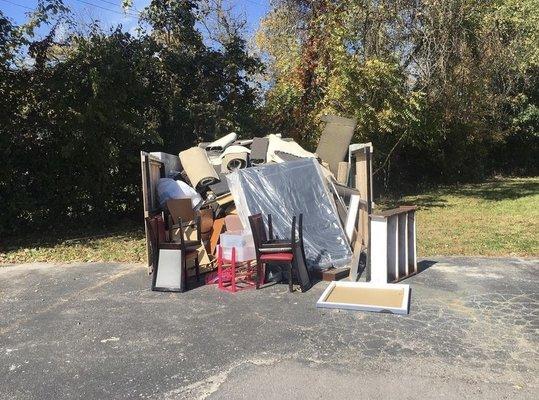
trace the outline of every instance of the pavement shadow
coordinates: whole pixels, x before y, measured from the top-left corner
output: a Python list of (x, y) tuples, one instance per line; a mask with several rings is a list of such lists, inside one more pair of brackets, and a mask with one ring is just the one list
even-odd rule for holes
[(431, 267), (437, 263), (437, 261), (431, 260), (423, 260), (417, 263), (417, 273), (420, 273), (426, 270)]

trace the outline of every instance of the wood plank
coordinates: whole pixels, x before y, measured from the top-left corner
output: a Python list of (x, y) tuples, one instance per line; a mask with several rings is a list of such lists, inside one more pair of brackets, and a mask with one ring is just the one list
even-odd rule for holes
[(401, 206), (396, 208), (383, 211), (376, 212), (376, 215), (386, 217), (391, 217), (391, 216), (404, 213), (417, 210), (417, 206)]
[(212, 233), (210, 239), (210, 250), (212, 255), (216, 255), (216, 248), (219, 241), (220, 234), (221, 234), (224, 228), (225, 224), (225, 218), (219, 218), (214, 220)]
[(359, 210), (360, 196), (358, 195), (351, 195), (350, 202), (347, 215), (346, 216), (345, 228), (345, 232), (350, 242), (353, 243), (353, 235), (355, 228)]
[(357, 234), (353, 249), (353, 255), (351, 263), (351, 269), (350, 267), (349, 278), (350, 280), (355, 282), (358, 278), (359, 268), (359, 264), (363, 248), (359, 234)]
[(390, 282), (396, 281), (398, 277), (398, 216), (395, 215), (388, 218), (387, 239), (387, 281)]
[[(368, 203), (367, 180), (367, 159), (365, 154), (358, 151), (355, 155), (356, 163), (355, 162), (356, 169), (356, 173), (355, 180), (356, 188), (360, 194), (360, 198)], [(362, 209), (360, 212), (360, 228), (359, 230), (361, 234), (363, 244), (367, 246), (368, 240), (368, 229), (369, 227), (368, 212)]]
[(408, 275), (417, 273), (417, 266), (416, 243), (416, 231), (415, 214), (415, 210), (412, 210), (407, 213), (407, 224), (408, 248)]
[(370, 249), (371, 269), (370, 282), (379, 284), (388, 282), (387, 271), (387, 219), (383, 218), (371, 219), (371, 238), (372, 240)]
[(408, 260), (407, 253), (408, 248), (407, 239), (407, 217), (406, 213), (402, 214), (399, 214), (397, 218), (398, 218), (398, 279), (402, 279), (403, 277), (407, 275), (407, 264)]
[(348, 176), (349, 170), (349, 163), (344, 161), (343, 162), (339, 162), (338, 166), (337, 177), (337, 182), (343, 185), (347, 185)]
[(316, 278), (325, 281), (337, 281), (345, 278), (349, 276), (350, 272), (350, 267), (337, 267), (339, 268), (334, 268), (322, 271), (318, 270), (314, 270), (313, 274)]

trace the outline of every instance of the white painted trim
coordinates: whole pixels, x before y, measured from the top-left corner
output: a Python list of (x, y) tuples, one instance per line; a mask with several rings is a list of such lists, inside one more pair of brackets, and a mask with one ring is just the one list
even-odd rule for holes
[(398, 256), (398, 279), (401, 279), (408, 275), (408, 240), (407, 233), (408, 235), (407, 222), (408, 222), (407, 213), (399, 213), (398, 216)]
[(359, 195), (351, 195), (350, 202), (346, 219), (345, 226), (345, 232), (350, 242), (352, 242), (353, 237), (354, 229), (356, 225), (357, 216), (359, 211), (360, 197)]
[(394, 215), (387, 218), (387, 282), (392, 282), (398, 279), (398, 249), (397, 251), (398, 243), (398, 215)]
[(408, 243), (408, 274), (412, 274), (417, 272), (417, 265), (416, 232), (415, 211), (410, 211), (407, 215), (408, 220), (407, 225), (408, 233), (407, 231)]
[(370, 283), (383, 284), (388, 283), (387, 274), (387, 223), (386, 219), (379, 220), (371, 218), (370, 226), (371, 242), (370, 252), (371, 268), (371, 276)]

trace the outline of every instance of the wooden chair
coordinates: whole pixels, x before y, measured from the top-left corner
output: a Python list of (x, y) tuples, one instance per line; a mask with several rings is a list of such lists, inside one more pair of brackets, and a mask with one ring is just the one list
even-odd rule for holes
[[(257, 262), (257, 274), (258, 276), (256, 288), (259, 289), (261, 283), (264, 284), (264, 278), (263, 265), (273, 263), (287, 263), (289, 276), (289, 291), (293, 292), (293, 270), (294, 256), (296, 253), (296, 248), (299, 244), (296, 238), (296, 216), (293, 217), (292, 222), (291, 234), (289, 239), (273, 239), (273, 231), (271, 227), (269, 235), (270, 239), (268, 237), (262, 216), (260, 213), (249, 217), (249, 221), (252, 231), (256, 254)], [(268, 220), (271, 226), (271, 217), (268, 215)]]
[[(152, 258), (152, 290), (162, 291), (164, 290), (156, 287), (156, 283), (159, 261), (159, 250), (181, 250), (183, 255), (180, 267), (183, 271), (184, 278), (180, 290), (182, 292), (188, 289), (187, 261), (194, 260), (196, 277), (198, 283), (200, 276), (200, 272), (198, 260), (198, 253), (197, 249), (201, 241), (187, 241), (184, 237), (184, 228), (196, 224), (200, 224), (200, 218), (196, 222), (184, 223), (180, 220), (175, 229), (179, 229), (180, 243), (160, 241), (157, 228), (156, 217), (146, 217), (145, 222), (149, 233)], [(200, 229), (197, 234), (200, 235)]]
[[(202, 238), (201, 231), (201, 218), (199, 214), (193, 220), (185, 222), (182, 218), (178, 218), (178, 223), (171, 225), (170, 231), (177, 230), (177, 234), (173, 237), (179, 237), (182, 244), (189, 250), (191, 250), (200, 246)], [(186, 239), (186, 228), (194, 228), (196, 232), (196, 239)], [(170, 234), (171, 238), (174, 235)]]

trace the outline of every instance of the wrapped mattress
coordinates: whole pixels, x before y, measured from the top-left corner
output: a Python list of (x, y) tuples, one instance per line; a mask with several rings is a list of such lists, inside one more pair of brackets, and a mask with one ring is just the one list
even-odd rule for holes
[(267, 222), (268, 213), (272, 215), (274, 233), (277, 237), (286, 238), (290, 235), (292, 217), (303, 213), (303, 231), (306, 260), (309, 268), (324, 269), (334, 266), (341, 266), (349, 263), (352, 255), (345, 233), (341, 225), (334, 202), (325, 184), (320, 165), (315, 159), (308, 158), (295, 161), (264, 165), (235, 171), (227, 176), (230, 189), (239, 215), (244, 226), (249, 226), (248, 216), (261, 212)]

